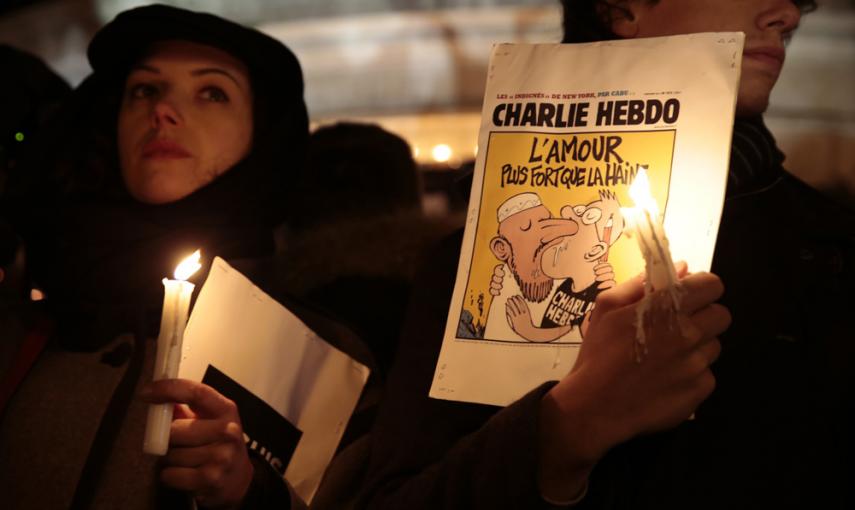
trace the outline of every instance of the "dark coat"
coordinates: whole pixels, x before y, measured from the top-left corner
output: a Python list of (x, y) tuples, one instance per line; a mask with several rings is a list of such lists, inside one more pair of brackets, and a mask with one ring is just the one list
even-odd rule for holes
[(592, 508), (853, 508), (855, 497), (848, 487), (855, 474), (852, 462), (855, 446), (852, 430), (855, 420), (855, 345), (855, 329), (848, 314), (855, 302), (850, 294), (855, 282), (855, 215), (786, 173), (766, 188), (727, 199), (712, 269), (726, 284), (722, 303), (730, 309), (734, 321), (722, 338), (722, 355), (712, 367), (718, 385), (712, 396), (699, 407), (695, 419), (665, 433), (635, 440), (612, 451), (592, 477)]
[[(10, 510), (82, 508), (101, 509), (144, 509), (189, 508), (190, 500), (186, 495), (166, 489), (157, 482), (157, 458), (141, 453), (148, 405), (134, 397), (151, 379), (157, 340), (146, 333), (142, 322), (137, 330), (126, 333), (94, 352), (71, 352), (51, 341), (33, 366), (0, 417), (0, 490), (5, 494), (2, 507)], [(341, 325), (310, 307), (276, 294), (269, 286), (261, 284), (314, 331), (334, 346), (373, 369), (375, 365), (369, 351), (357, 336)], [(253, 457), (256, 475), (244, 508), (297, 508), (301, 505), (267, 464)], [(369, 431), (379, 399), (380, 387), (377, 379), (371, 378), (340, 445), (342, 451)], [(340, 481), (322, 484), (317, 497), (321, 501), (346, 497), (356, 491)], [(266, 264), (240, 260), (235, 266), (258, 281)], [(360, 465), (364, 456), (358, 443), (344, 463)]]
[[(853, 406), (855, 402), (855, 330), (850, 317), (855, 286), (855, 215), (783, 171), (772, 141), (764, 150), (739, 152), (736, 144), (731, 168), (747, 166), (732, 180), (717, 243), (713, 269), (725, 283), (724, 301), (735, 319), (722, 340), (723, 352), (713, 368), (719, 386), (697, 412), (697, 418), (667, 432), (639, 438), (613, 449), (592, 473), (588, 495), (579, 507), (603, 509), (768, 508), (854, 508), (855, 498), (849, 486), (853, 478)], [(429, 259), (416, 288), (399, 351), (375, 430), (369, 481), (362, 499), (365, 508), (543, 508), (537, 489), (537, 417), (540, 397), (550, 388), (549, 382), (504, 409), (427, 398), (441, 344), (461, 241), (460, 234), (446, 241)], [(772, 138), (756, 125), (745, 128), (762, 140)], [(741, 159), (747, 153), (762, 155), (767, 164)]]

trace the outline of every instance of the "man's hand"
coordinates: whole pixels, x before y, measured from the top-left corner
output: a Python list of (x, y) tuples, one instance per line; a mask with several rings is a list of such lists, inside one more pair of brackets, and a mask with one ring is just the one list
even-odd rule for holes
[(212, 508), (235, 508), (240, 504), (247, 491), (253, 475), (253, 468), (248, 456), (237, 406), (212, 388), (201, 383), (180, 379), (169, 379), (154, 382), (144, 388), (140, 396), (144, 400), (151, 403), (176, 403), (170, 435), (170, 447), (163, 461), (164, 467), (161, 473), (161, 481), (168, 486), (191, 493), (200, 506)]
[(527, 339), (527, 335), (535, 327), (533, 323), (527, 303), (521, 296), (517, 295), (509, 298), (506, 303), (506, 318), (509, 325), (513, 331)]
[(616, 283), (614, 270), (611, 264), (607, 262), (602, 262), (594, 266), (595, 280), (598, 284), (598, 289), (605, 290), (616, 286)]
[(568, 325), (545, 328), (535, 326), (527, 303), (522, 296), (517, 295), (509, 298), (506, 303), (506, 318), (511, 329), (523, 338), (529, 341), (539, 343), (545, 343), (552, 342), (569, 333), (574, 326)]
[(642, 362), (635, 362), (636, 309), (644, 293), (642, 278), (638, 277), (602, 293), (598, 297), (578, 360), (572, 371), (544, 397), (541, 407), (541, 468), (539, 480), (543, 493), (555, 499), (566, 499), (583, 483), (593, 465), (612, 447), (637, 435), (672, 428), (688, 418), (696, 408), (714, 390), (715, 380), (708, 366), (719, 356), (720, 346), (717, 338), (730, 324), (730, 315), (726, 308), (713, 302), (724, 292), (721, 282), (714, 274), (700, 273), (681, 278), (685, 293), (682, 303), (682, 328), (654, 317), (647, 332), (648, 353)]
[(500, 264), (495, 266), (493, 274), (491, 278), (490, 287), (490, 294), (493, 296), (500, 296), (503, 286), (503, 281), (505, 273), (504, 270), (504, 264)]

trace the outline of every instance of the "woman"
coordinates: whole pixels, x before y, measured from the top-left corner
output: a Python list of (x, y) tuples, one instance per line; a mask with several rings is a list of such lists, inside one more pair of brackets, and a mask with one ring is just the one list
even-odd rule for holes
[[(162, 293), (160, 279), (171, 272), (177, 261), (196, 249), (228, 258), (257, 256), (273, 251), (271, 228), (283, 219), (287, 178), (301, 165), (308, 131), (301, 73), (297, 59), (282, 44), (262, 34), (214, 16), (162, 6), (151, 6), (122, 13), (95, 36), (88, 51), (94, 72), (79, 86), (62, 122), (57, 124), (52, 141), (39, 165), (43, 196), (18, 220), (28, 238), (34, 275), (54, 302), (102, 304), (139, 301), (141, 291), (147, 301), (158, 302)], [(65, 343), (76, 348), (93, 348), (116, 331), (98, 331), (98, 335), (66, 335)], [(174, 76), (176, 60), (195, 65), (215, 64), (211, 71), (189, 76)], [(186, 95), (195, 93), (195, 104)]]
[[(263, 464), (249, 459), (235, 405), (207, 386), (177, 379), (143, 387), (149, 376), (162, 295), (161, 277), (170, 275), (178, 260), (199, 247), (209, 260), (215, 255), (229, 259), (259, 257), (273, 252), (272, 228), (284, 218), (288, 174), (301, 164), (308, 128), (300, 67), (292, 52), (272, 38), (214, 16), (163, 6), (148, 6), (124, 12), (95, 36), (87, 53), (94, 72), (78, 88), (39, 163), (36, 183), (19, 183), (18, 189), (40, 189), (11, 209), (27, 244), (32, 277), (44, 288), (56, 332), (9, 407), (0, 428), (4, 458), (0, 465), (14, 507), (162, 507), (171, 505), (163, 494), (152, 495), (153, 459), (143, 458), (140, 449), (146, 403), (130, 398), (137, 392), (148, 402), (178, 402), (171, 443), (158, 475), (166, 486), (189, 492), (200, 506), (229, 508), (290, 501), (284, 483)], [(23, 420), (37, 410), (51, 418)], [(50, 491), (41, 478), (51, 474)]]

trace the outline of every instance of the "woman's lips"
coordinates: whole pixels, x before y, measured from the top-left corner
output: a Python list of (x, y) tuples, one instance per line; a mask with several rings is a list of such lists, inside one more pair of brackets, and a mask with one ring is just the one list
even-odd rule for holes
[(191, 157), (190, 153), (177, 143), (170, 140), (162, 139), (154, 139), (145, 144), (142, 151), (142, 157), (146, 159), (162, 158), (171, 159), (178, 159)]

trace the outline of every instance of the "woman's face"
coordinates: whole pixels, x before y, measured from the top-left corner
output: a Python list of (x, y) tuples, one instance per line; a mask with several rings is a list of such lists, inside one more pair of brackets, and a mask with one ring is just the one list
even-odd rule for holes
[(153, 45), (149, 54), (133, 67), (126, 81), (118, 119), (118, 145), (120, 164), (125, 186), (134, 198), (144, 203), (161, 204), (176, 201), (193, 193), (229, 169), (247, 155), (251, 147), (253, 135), (252, 94), (247, 70), (241, 62), (224, 51), (205, 45), (184, 41), (167, 41)]

